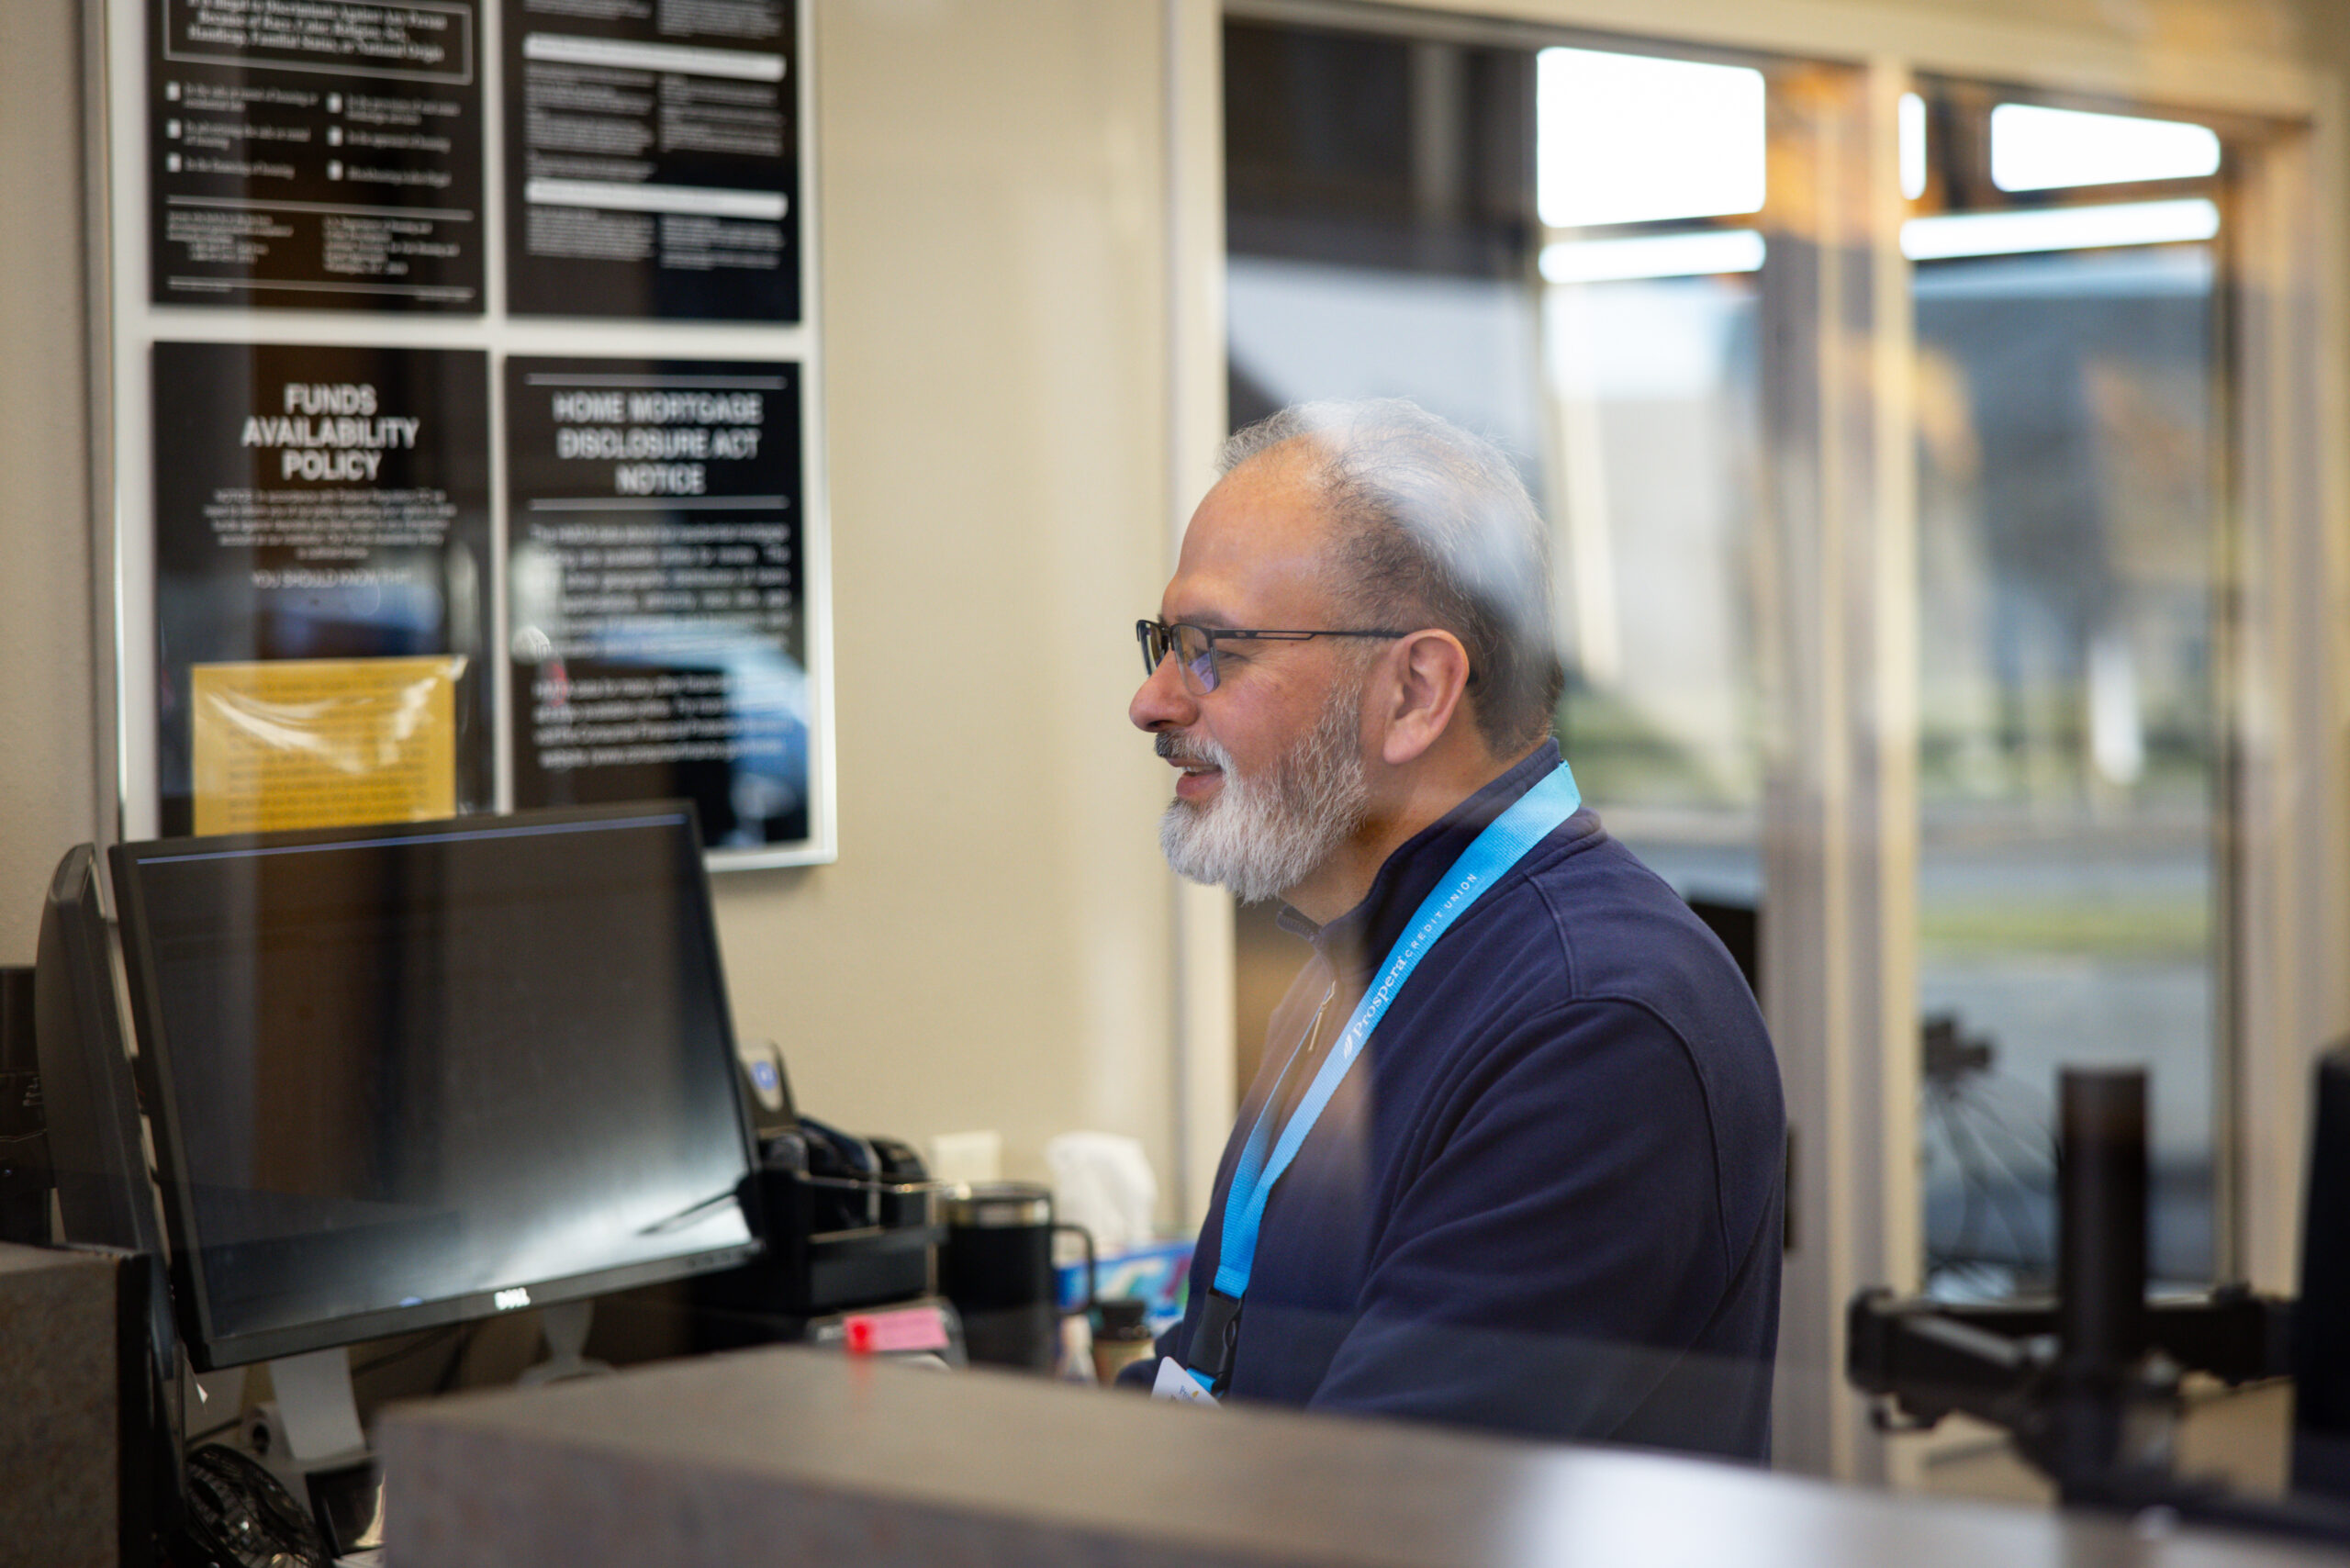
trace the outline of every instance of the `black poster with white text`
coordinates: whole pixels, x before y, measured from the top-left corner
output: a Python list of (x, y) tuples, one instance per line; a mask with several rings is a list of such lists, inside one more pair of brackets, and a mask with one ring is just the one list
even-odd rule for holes
[[(494, 742), (490, 709), (490, 503), (487, 355), (474, 351), (314, 345), (160, 342), (153, 346), (154, 560), (159, 793), (163, 834), (189, 833), (200, 813), (195, 787), (207, 735), (222, 738), (199, 698), (222, 673), (299, 663), (350, 689), (386, 665), (445, 655), (453, 675), (453, 743), (438, 789), (457, 811), (488, 804)], [(292, 710), (250, 722), (289, 737), (308, 722)]]
[(151, 296), (155, 304), (478, 313), (484, 308), (483, 132), (477, 6), (474, 0), (153, 0), (150, 6), (147, 123)]
[(794, 0), (505, 0), (503, 30), (508, 308), (511, 314), (796, 323), (803, 319)]
[(511, 684), (514, 700), (514, 805), (531, 807), (680, 796), (694, 800), (711, 848), (768, 849), (809, 839), (813, 720), (808, 655), (801, 367), (796, 364), (511, 358), (506, 366)]

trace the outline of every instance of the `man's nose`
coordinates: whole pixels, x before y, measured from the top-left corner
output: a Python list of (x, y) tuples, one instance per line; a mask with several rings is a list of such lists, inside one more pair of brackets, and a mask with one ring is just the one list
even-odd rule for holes
[(1181, 681), (1179, 661), (1171, 653), (1161, 659), (1137, 690), (1129, 706), (1129, 720), (1139, 729), (1151, 733), (1189, 725), (1197, 716), (1197, 704)]

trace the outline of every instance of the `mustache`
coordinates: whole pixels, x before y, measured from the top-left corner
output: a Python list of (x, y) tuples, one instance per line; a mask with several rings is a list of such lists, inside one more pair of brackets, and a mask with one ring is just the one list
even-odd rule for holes
[(1159, 758), (1171, 762), (1209, 765), (1221, 768), (1225, 767), (1227, 759), (1222, 749), (1211, 742), (1194, 739), (1174, 732), (1160, 731), (1154, 737), (1154, 751)]

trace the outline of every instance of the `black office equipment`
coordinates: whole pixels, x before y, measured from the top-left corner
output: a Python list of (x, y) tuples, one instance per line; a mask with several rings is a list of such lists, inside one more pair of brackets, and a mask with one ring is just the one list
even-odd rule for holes
[(302, 1352), (730, 1266), (758, 1253), (749, 1193), (753, 1155), (698, 832), (688, 805), (668, 802), (378, 826), (120, 845), (112, 853), (123, 946), (172, 1248), (173, 1283), (190, 1358), (204, 1369)]
[(34, 1025), (34, 969), (0, 966), (0, 1241), (39, 1246), (50, 1240), (49, 1208), (52, 1180), (41, 1113)]
[(1686, 899), (1692, 910), (1725, 946), (1754, 995), (1760, 998), (1762, 991), (1760, 961), (1760, 903), (1731, 902), (1694, 896)]
[(946, 1235), (937, 1215), (937, 1191), (916, 1151), (900, 1140), (851, 1134), (811, 1117), (795, 1115), (786, 1128), (760, 1139), (760, 1208), (767, 1255), (738, 1268), (697, 1279), (691, 1286), (691, 1343), (701, 1351), (806, 1338), (819, 1321), (856, 1310), (924, 1298), (934, 1286), (936, 1251)]
[(330, 1568), (330, 1550), (316, 1521), (277, 1477), (250, 1457), (223, 1444), (210, 1443), (196, 1449), (188, 1458), (188, 1517), (179, 1550), (196, 1558), (203, 1568)]
[[(2339, 1492), (2304, 1478), (2303, 1465), (2339, 1456), (2325, 1441), (2339, 1433), (2344, 1406), (2326, 1404), (2326, 1377), (2341, 1378), (2342, 1275), (2333, 1275), (2333, 1295), (2295, 1304), (2225, 1284), (2190, 1299), (2147, 1300), (2145, 1270), (2147, 1199), (2145, 1076), (2140, 1070), (2066, 1070), (2061, 1074), (2057, 1293), (2054, 1299), (1963, 1305), (1863, 1289), (1847, 1310), (1847, 1380), (1879, 1399), (1879, 1422), (1923, 1428), (1960, 1411), (2005, 1428), (2020, 1454), (2054, 1482), (2065, 1503), (2125, 1510), (2161, 1507), (2190, 1520), (2350, 1543), (2350, 1510)], [(2320, 1394), (2317, 1438), (2306, 1415), (2298, 1434), (2295, 1495), (2278, 1502), (2236, 1496), (2213, 1484), (2171, 1475), (2163, 1439), (2178, 1406), (2180, 1376), (2196, 1370), (2234, 1383), (2299, 1372)], [(2350, 1082), (2338, 1058), (2320, 1071), (2321, 1130), (2313, 1153), (2304, 1251), (2321, 1259), (2321, 1271), (2341, 1268), (2350, 1125)], [(2330, 1087), (2337, 1097), (2331, 1121), (2323, 1102)], [(2301, 1367), (2293, 1365), (2298, 1321)]]
[(149, 1172), (130, 1058), (118, 1003), (112, 931), (107, 918), (96, 852), (85, 844), (67, 851), (52, 877), (40, 924), (35, 974), (35, 1028), (48, 1148), (63, 1240), (110, 1248), (138, 1256), (151, 1276), (145, 1293), (151, 1310), (150, 1349), (159, 1383), (171, 1385), (177, 1376), (176, 1339), (164, 1267), (163, 1226)]
[(2295, 1326), (2293, 1365), (2296, 1393), (2292, 1483), (2296, 1490), (2350, 1502), (2350, 1045), (2338, 1045), (2322, 1058), (2316, 1070), (2299, 1303)]
[(738, 1041), (738, 1056), (743, 1075), (746, 1102), (752, 1116), (755, 1137), (762, 1148), (771, 1138), (799, 1130), (799, 1118), (789, 1085), (788, 1069), (781, 1049), (772, 1039)]

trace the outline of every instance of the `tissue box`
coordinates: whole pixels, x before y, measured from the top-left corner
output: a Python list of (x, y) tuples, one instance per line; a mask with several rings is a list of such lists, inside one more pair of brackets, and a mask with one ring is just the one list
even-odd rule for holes
[[(1147, 1242), (1101, 1255), (1096, 1260), (1096, 1299), (1136, 1298), (1147, 1302), (1147, 1319), (1156, 1332), (1181, 1317), (1193, 1242), (1189, 1237)], [(1084, 1264), (1082, 1259), (1056, 1267), (1057, 1294), (1062, 1311), (1076, 1310), (1085, 1300)]]

